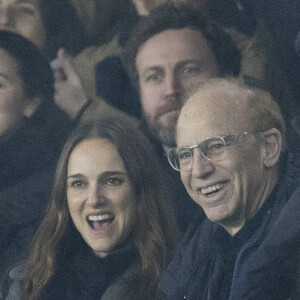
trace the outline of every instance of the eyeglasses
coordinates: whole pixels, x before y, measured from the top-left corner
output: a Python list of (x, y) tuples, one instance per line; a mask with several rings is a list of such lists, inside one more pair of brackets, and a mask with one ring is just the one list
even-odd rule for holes
[(180, 171), (190, 171), (192, 167), (193, 163), (194, 149), (198, 148), (203, 157), (210, 161), (214, 161), (213, 162), (222, 160), (227, 149), (230, 144), (235, 141), (240, 137), (252, 133), (259, 133), (257, 132), (246, 132), (239, 134), (235, 134), (223, 136), (210, 137), (206, 138), (200, 142), (200, 144), (192, 146), (184, 146), (172, 148), (168, 151), (167, 155), (169, 163), (175, 170)]

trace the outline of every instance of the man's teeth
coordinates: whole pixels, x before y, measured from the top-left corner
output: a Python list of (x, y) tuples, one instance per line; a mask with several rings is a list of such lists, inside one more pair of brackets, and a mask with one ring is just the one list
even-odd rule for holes
[(221, 183), (223, 184), (218, 184), (210, 186), (206, 188), (202, 188), (201, 191), (202, 194), (205, 195), (209, 194), (224, 188), (226, 185), (226, 183)]
[(113, 217), (112, 215), (108, 214), (103, 214), (101, 215), (92, 215), (88, 216), (88, 220), (91, 221), (101, 221), (109, 219), (112, 219)]

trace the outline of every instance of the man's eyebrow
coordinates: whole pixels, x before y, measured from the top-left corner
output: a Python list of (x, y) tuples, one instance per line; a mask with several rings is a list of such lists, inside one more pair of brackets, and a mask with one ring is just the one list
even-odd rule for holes
[(142, 72), (141, 76), (143, 76), (147, 75), (148, 72), (157, 71), (161, 72), (162, 70), (163, 72), (163, 68), (159, 66), (151, 66), (147, 68)]
[(179, 68), (187, 64), (194, 64), (198, 65), (201, 64), (201, 59), (186, 59), (188, 60), (183, 60), (179, 62), (176, 64), (176, 68)]

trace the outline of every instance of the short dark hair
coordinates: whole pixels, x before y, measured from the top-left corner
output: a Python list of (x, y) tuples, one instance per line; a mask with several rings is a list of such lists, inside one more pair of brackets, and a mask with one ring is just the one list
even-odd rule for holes
[(24, 94), (29, 98), (39, 97), (44, 105), (53, 101), (54, 91), (54, 84), (53, 75), (47, 59), (45, 58), (40, 49), (27, 39), (15, 33), (7, 31), (0, 31), (0, 49), (4, 50), (12, 57), (16, 60), (20, 76), (22, 80), (24, 88)]
[(215, 56), (219, 71), (221, 76), (228, 75), (238, 75), (240, 71), (240, 65), (241, 55), (239, 50), (229, 35), (218, 26), (209, 16), (202, 12), (190, 9), (183, 5), (179, 5), (175, 6), (171, 4), (165, 4), (150, 12), (148, 16), (139, 18), (140, 20), (133, 29), (125, 47), (123, 54), (123, 64), (132, 80), (136, 84), (138, 80), (138, 73), (136, 67), (136, 57), (139, 50), (142, 45), (153, 36), (166, 30), (177, 29), (190, 28), (201, 31), (201, 32), (208, 43), (212, 52)]
[(81, 24), (78, 16), (74, 8), (69, 0), (38, 0), (39, 8), (42, 17), (42, 21), (45, 29), (46, 38), (45, 53), (48, 59), (53, 59), (56, 57), (58, 49), (62, 47), (71, 55), (76, 55), (87, 46), (87, 36)]

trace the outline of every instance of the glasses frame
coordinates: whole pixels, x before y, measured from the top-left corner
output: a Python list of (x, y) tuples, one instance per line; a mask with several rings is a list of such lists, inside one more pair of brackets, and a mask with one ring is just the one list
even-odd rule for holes
[(199, 150), (202, 156), (209, 161), (216, 162), (216, 161), (220, 161), (223, 159), (213, 159), (213, 160), (207, 157), (202, 151), (200, 146), (207, 140), (217, 138), (222, 140), (225, 146), (226, 149), (228, 145), (225, 139), (229, 139), (231, 137), (236, 137), (237, 139), (241, 136), (244, 136), (250, 134), (261, 133), (264, 131), (244, 131), (246, 132), (235, 134), (233, 134), (221, 136), (217, 136), (207, 137), (202, 140), (199, 144), (190, 146), (184, 146), (174, 147), (168, 150), (168, 152), (166, 153), (169, 163), (174, 170), (179, 171), (184, 171), (174, 166), (170, 159), (171, 153), (172, 152), (174, 151), (179, 152), (180, 149), (190, 149), (192, 156), (192, 160), (194, 155), (194, 150), (195, 148), (199, 148)]

